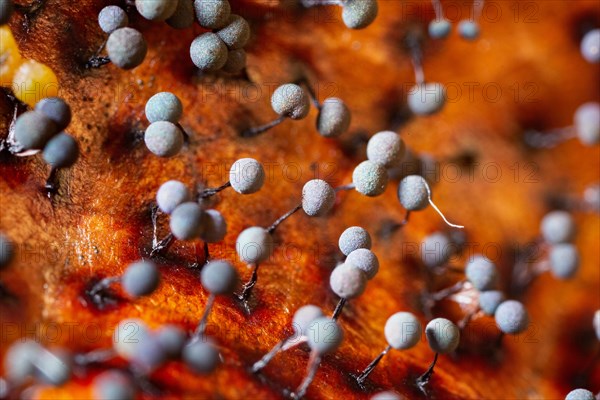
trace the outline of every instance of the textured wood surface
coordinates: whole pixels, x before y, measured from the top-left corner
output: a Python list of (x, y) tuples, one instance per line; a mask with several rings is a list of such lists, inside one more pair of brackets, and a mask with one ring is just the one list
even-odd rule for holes
[[(169, 178), (216, 187), (227, 180), (227, 168), (237, 157), (252, 156), (267, 165), (268, 178), (262, 192), (243, 197), (230, 190), (217, 195), (213, 205), (227, 217), (228, 233), (223, 243), (210, 246), (212, 256), (232, 260), (245, 280), (251, 272), (235, 258), (235, 239), (241, 230), (252, 225), (268, 225), (298, 202), (303, 183), (317, 175), (337, 185), (350, 182), (353, 166), (365, 158), (365, 139), (377, 131), (396, 128), (410, 148), (443, 161), (433, 197), (452, 221), (463, 224), (471, 252), (485, 249), (501, 268), (506, 288), (515, 257), (510, 250), (537, 239), (541, 216), (551, 208), (548, 198), (559, 195), (579, 196), (587, 184), (599, 181), (600, 148), (586, 148), (574, 139), (550, 150), (529, 150), (523, 143), (523, 130), (533, 128), (542, 130), (570, 125), (575, 107), (586, 101), (599, 100), (599, 69), (586, 63), (578, 53), (582, 26), (600, 23), (600, 7), (596, 1), (496, 1), (491, 4), (503, 14), (495, 21), (493, 8), (481, 19), (482, 37), (474, 43), (462, 41), (454, 31), (448, 40), (424, 43), (425, 78), (461, 90), (440, 114), (425, 118), (408, 116), (404, 98), (414, 79), (410, 58), (402, 43), (408, 29), (424, 29), (433, 15), (429, 1), (380, 1), (380, 14), (373, 25), (359, 32), (344, 28), (338, 7), (301, 10), (280, 2), (232, 2), (232, 9), (250, 20), (253, 36), (247, 48), (249, 81), (224, 75), (198, 75), (189, 58), (188, 47), (201, 28), (176, 31), (163, 24), (148, 23), (130, 11), (131, 25), (142, 31), (150, 46), (145, 63), (130, 72), (109, 65), (94, 71), (82, 68), (104, 39), (95, 17), (106, 1), (49, 1), (31, 22), (28, 31), (19, 15), (10, 23), (23, 55), (52, 66), (61, 84), (60, 93), (75, 110), (69, 132), (81, 143), (82, 157), (72, 169), (60, 173), (60, 192), (51, 203), (41, 190), (48, 171), (40, 156), (21, 159), (3, 155), (0, 161), (0, 227), (17, 245), (16, 261), (0, 273), (0, 280), (19, 298), (17, 303), (0, 301), (3, 357), (7, 345), (20, 336), (35, 334), (45, 342), (80, 352), (110, 346), (113, 327), (124, 317), (140, 317), (153, 327), (169, 322), (193, 330), (208, 296), (199, 283), (198, 273), (186, 266), (202, 258), (202, 242), (178, 243), (159, 261), (163, 280), (157, 293), (135, 302), (126, 300), (105, 311), (91, 308), (82, 295), (90, 280), (120, 273), (128, 263), (148, 254), (152, 236), (150, 209), (157, 187)], [(370, 377), (368, 391), (361, 391), (349, 376), (367, 365), (386, 345), (382, 328), (388, 316), (399, 310), (413, 311), (426, 323), (419, 301), (425, 283), (415, 248), (427, 233), (446, 228), (431, 208), (411, 216), (410, 224), (389, 236), (376, 234), (391, 220), (400, 221), (405, 213), (396, 199), (397, 181), (379, 198), (365, 198), (354, 192), (340, 193), (338, 204), (328, 218), (311, 219), (300, 213), (287, 220), (275, 234), (279, 245), (272, 260), (262, 265), (249, 316), (234, 299), (218, 299), (209, 323), (226, 362), (212, 376), (194, 376), (179, 362), (170, 363), (153, 377), (169, 398), (275, 399), (300, 384), (309, 355), (302, 347), (278, 356), (258, 377), (249, 373), (247, 368), (288, 332), (292, 314), (301, 304), (314, 303), (331, 312), (337, 300), (328, 287), (328, 276), (337, 260), (336, 238), (347, 226), (360, 225), (371, 231), (382, 268), (361, 298), (350, 302), (341, 318), (346, 340), (338, 351), (325, 358), (307, 397), (317, 399), (362, 399), (382, 389), (393, 389), (409, 398), (423, 398), (413, 383), (434, 357), (423, 338), (414, 350), (391, 352)], [(582, 267), (575, 280), (562, 282), (544, 274), (520, 298), (529, 308), (532, 324), (526, 333), (504, 340), (501, 353), (492, 354), (497, 331), (486, 317), (470, 325), (455, 356), (442, 356), (430, 383), (431, 399), (561, 398), (578, 385), (600, 391), (600, 367), (584, 383), (576, 377), (599, 347), (591, 328), (592, 312), (600, 306), (599, 215), (575, 213), (578, 229), (576, 243), (582, 255)], [(242, 129), (274, 118), (268, 101), (275, 86), (305, 74), (314, 85), (321, 100), (333, 94), (345, 100), (353, 112), (351, 128), (339, 141), (320, 137), (315, 130), (315, 110), (303, 121), (288, 121), (256, 139), (239, 138)], [(138, 138), (147, 124), (143, 112), (145, 101), (157, 91), (174, 91), (184, 102), (183, 124), (192, 141), (182, 154), (168, 161), (151, 155)], [(47, 398), (86, 398), (90, 379), (100, 369), (92, 369), (60, 389), (37, 388), (29, 394)], [(13, 108), (6, 97), (0, 99), (0, 133), (6, 134)], [(434, 313), (457, 321), (462, 313), (450, 304), (442, 304)], [(443, 287), (462, 277), (450, 274), (446, 279), (437, 279), (434, 288)], [(471, 2), (451, 2), (456, 7), (466, 18)], [(447, 164), (470, 154), (472, 165)], [(453, 261), (461, 267), (468, 253)]]

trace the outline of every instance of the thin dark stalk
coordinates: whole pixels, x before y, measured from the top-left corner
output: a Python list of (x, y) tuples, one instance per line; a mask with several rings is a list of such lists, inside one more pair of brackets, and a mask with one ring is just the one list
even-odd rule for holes
[(57, 176), (58, 169), (54, 167), (52, 167), (44, 187), (48, 196), (50, 197), (58, 191), (58, 187)]
[(545, 132), (541, 132), (536, 130), (527, 130), (524, 135), (524, 140), (527, 145), (532, 148), (552, 148), (563, 142), (576, 137), (576, 130), (570, 126), (569, 127), (559, 128)]
[(98, 68), (111, 62), (110, 58), (108, 56), (104, 57), (100, 56), (93, 56), (86, 62), (85, 67), (87, 69)]
[(502, 347), (502, 343), (505, 336), (505, 333), (501, 331), (496, 341), (496, 348), (498, 349)]
[(317, 371), (320, 364), (321, 358), (318, 354), (313, 351), (311, 354), (309, 361), (308, 371), (306, 376), (299, 387), (298, 387), (294, 396), (295, 399), (299, 399), (303, 398), (309, 386), (313, 381)]
[(363, 371), (362, 371), (362, 372), (356, 379), (359, 385), (362, 387), (364, 382), (370, 374), (375, 368), (384, 356), (391, 350), (391, 346), (389, 344)]
[[(321, 110), (322, 106), (320, 102), (319, 102), (315, 92), (313, 88), (308, 81), (309, 80), (305, 77), (304, 77), (295, 82), (299, 85), (304, 85), (306, 88), (310, 98), (313, 104), (317, 109), (317, 110)], [(303, 0), (303, 4), (305, 0)]]
[(243, 137), (255, 137), (282, 123), (287, 117), (285, 116), (281, 116), (276, 119), (268, 123), (256, 127), (250, 128), (242, 132), (241, 135)]
[(112, 284), (120, 281), (122, 277), (106, 277), (101, 280), (95, 284), (89, 292), (90, 297), (94, 297), (98, 296), (101, 292), (109, 288)]
[(411, 212), (410, 210), (406, 210), (406, 212), (403, 221), (402, 220), (399, 224), (399, 228), (402, 228), (404, 226), (409, 222), (409, 218), (411, 214)]
[(434, 368), (437, 362), (438, 358), (438, 353), (435, 353), (434, 359), (433, 361), (426, 372), (417, 379), (417, 384), (421, 390), (425, 393), (424, 387), (428, 384), (430, 378), (434, 371)]
[(91, 58), (98, 57), (101, 52), (102, 52), (105, 47), (108, 40), (108, 37), (107, 40), (106, 38), (98, 49), (94, 54)]
[(282, 349), (289, 339), (290, 338), (286, 338), (277, 343), (271, 350), (267, 353), (258, 361), (253, 364), (252, 369), (252, 373), (257, 373), (267, 365)]
[(413, 64), (415, 76), (415, 80), (418, 85), (422, 85), (425, 81), (423, 68), (422, 65), (422, 53), (420, 41), (416, 34), (410, 32), (407, 38), (407, 44), (411, 54), (411, 59)]
[(442, 6), (439, 0), (432, 0), (432, 3), (433, 7), (436, 17), (436, 21), (438, 21), (442, 19), (443, 17), (443, 13)]
[(186, 145), (190, 143), (190, 136), (180, 123), (177, 123), (176, 125), (181, 131), (184, 137), (184, 142)]
[(456, 293), (460, 292), (463, 288), (463, 287), (466, 282), (465, 280), (462, 280), (447, 288), (441, 290), (435, 293), (431, 294), (432, 299), (435, 301), (439, 301), (444, 299)]
[(151, 249), (150, 257), (153, 257), (168, 249), (172, 244), (174, 241), (174, 236), (171, 232), (169, 234), (153, 246), (152, 251)]
[(347, 301), (347, 299), (343, 298), (341, 298), (337, 304), (335, 309), (333, 313), (331, 318), (335, 321), (337, 321), (337, 320), (341, 314), (342, 311)]
[(466, 329), (465, 328), (477, 313), (478, 309), (476, 310), (467, 312), (465, 316), (457, 323), (458, 328), (461, 330)]
[(257, 282), (258, 278), (258, 274), (259, 264), (255, 264), (251, 277), (251, 278), (248, 282), (243, 285), (242, 293), (238, 296), (239, 300), (245, 302), (250, 298), (252, 291)]
[(204, 244), (204, 248), (205, 264), (209, 262), (210, 258), (209, 248), (208, 246), (208, 242), (205, 241)]
[(340, 0), (301, 0), (302, 7), (309, 8), (317, 6), (321, 6), (334, 5), (340, 6), (344, 3)]
[(207, 319), (211, 311), (214, 304), (215, 298), (214, 294), (210, 294), (207, 301), (206, 305), (200, 320), (194, 333), (193, 338), (197, 340), (202, 336), (204, 332), (206, 327)]
[(105, 362), (117, 356), (113, 348), (110, 349), (98, 349), (90, 351), (86, 353), (78, 354), (74, 356), (74, 362), (78, 365), (85, 366), (94, 363), (100, 363)]
[(334, 190), (336, 193), (341, 191), (345, 191), (354, 189), (355, 187), (354, 183), (349, 183), (351, 184), (348, 184), (336, 187)]
[(271, 234), (275, 231), (278, 226), (288, 218), (303, 207), (301, 203), (295, 207), (291, 210), (276, 220), (271, 226), (267, 228), (267, 232)]
[(208, 198), (230, 187), (231, 185), (230, 181), (229, 181), (218, 187), (205, 189), (200, 193), (199, 198), (202, 199)]

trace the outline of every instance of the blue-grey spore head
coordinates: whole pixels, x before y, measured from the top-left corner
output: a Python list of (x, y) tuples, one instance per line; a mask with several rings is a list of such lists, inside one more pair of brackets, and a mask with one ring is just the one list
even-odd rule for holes
[(570, 279), (577, 273), (580, 264), (579, 253), (577, 249), (573, 244), (567, 243), (560, 243), (552, 246), (549, 253), (550, 268), (553, 275), (560, 279)]
[(380, 164), (367, 160), (357, 165), (354, 170), (352, 176), (352, 180), (355, 187), (356, 191), (366, 196), (373, 197), (383, 194), (387, 186), (388, 180), (388, 176), (385, 167)]
[(347, 0), (342, 3), (342, 18), (345, 25), (351, 29), (362, 29), (370, 25), (375, 19), (378, 13), (378, 5), (377, 0)]
[(502, 291), (494, 290), (490, 290), (486, 291), (479, 292), (479, 306), (483, 313), (489, 316), (493, 316), (495, 313), (498, 307), (506, 298)]
[(495, 314), (495, 320), (498, 327), (501, 331), (507, 334), (517, 334), (526, 330), (529, 324), (529, 316), (523, 304), (514, 300), (506, 300), (497, 307)]

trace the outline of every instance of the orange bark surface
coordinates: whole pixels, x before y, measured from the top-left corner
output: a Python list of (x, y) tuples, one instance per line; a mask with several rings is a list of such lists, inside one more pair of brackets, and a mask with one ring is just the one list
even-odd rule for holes
[[(129, 263), (147, 255), (152, 243), (151, 209), (158, 186), (169, 179), (215, 187), (228, 180), (228, 167), (237, 157), (254, 157), (265, 165), (268, 177), (261, 192), (243, 197), (229, 189), (217, 195), (211, 205), (226, 216), (229, 231), (223, 243), (210, 245), (211, 257), (232, 260), (244, 281), (251, 273), (236, 257), (235, 240), (240, 231), (252, 225), (267, 226), (299, 202), (303, 183), (317, 176), (336, 185), (350, 183), (353, 167), (365, 158), (366, 139), (379, 130), (396, 129), (414, 152), (428, 154), (441, 162), (433, 192), (436, 203), (453, 222), (464, 224), (469, 249), (452, 262), (460, 268), (471, 253), (485, 251), (498, 265), (507, 289), (515, 259), (513, 249), (538, 239), (541, 216), (553, 208), (549, 198), (561, 196), (579, 197), (586, 186), (599, 180), (600, 149), (571, 140), (551, 149), (533, 150), (524, 146), (525, 129), (545, 130), (571, 125), (573, 112), (582, 102), (599, 100), (600, 75), (597, 67), (586, 63), (578, 51), (583, 27), (600, 24), (600, 7), (596, 1), (493, 1), (481, 19), (482, 38), (474, 42), (462, 41), (454, 31), (446, 41), (424, 41), (424, 70), (427, 81), (442, 82), (449, 88), (450, 100), (441, 113), (428, 117), (411, 117), (406, 110), (405, 95), (414, 82), (413, 67), (402, 40), (410, 29), (424, 29), (434, 14), (429, 1), (380, 1), (379, 16), (367, 30), (351, 31), (343, 25), (338, 6), (302, 10), (284, 2), (232, 1), (232, 10), (250, 20), (252, 35), (248, 50), (248, 80), (227, 74), (199, 74), (189, 58), (189, 44), (203, 29), (174, 30), (165, 24), (147, 22), (130, 10), (130, 25), (141, 30), (150, 47), (144, 64), (129, 72), (110, 65), (88, 71), (83, 65), (105, 39), (95, 20), (105, 1), (48, 1), (27, 25), (18, 12), (10, 23), (23, 57), (40, 61), (53, 68), (60, 82), (59, 94), (73, 107), (73, 121), (67, 131), (79, 141), (82, 156), (75, 166), (59, 173), (60, 191), (50, 202), (42, 189), (49, 169), (40, 156), (18, 158), (4, 154), (0, 160), (0, 229), (16, 243), (15, 260), (0, 273), (0, 280), (18, 299), (0, 301), (2, 358), (9, 344), (21, 336), (37, 336), (43, 343), (80, 352), (109, 347), (114, 326), (125, 317), (139, 317), (153, 327), (169, 322), (193, 331), (208, 298), (191, 263), (203, 260), (202, 242), (177, 243), (158, 260), (163, 278), (159, 290), (134, 302), (123, 297), (116, 306), (98, 311), (83, 295), (91, 280), (120, 274)], [(171, 362), (152, 376), (166, 398), (279, 399), (302, 382), (309, 354), (303, 346), (277, 356), (259, 376), (249, 373), (249, 367), (289, 332), (292, 315), (303, 304), (314, 303), (331, 313), (337, 301), (328, 284), (329, 275), (340, 256), (336, 239), (347, 226), (360, 225), (369, 231), (382, 268), (361, 297), (348, 303), (340, 319), (346, 338), (338, 351), (325, 357), (306, 397), (314, 399), (364, 399), (378, 391), (391, 389), (411, 399), (425, 398), (413, 383), (434, 357), (424, 338), (411, 350), (390, 352), (370, 377), (366, 392), (351, 379), (386, 346), (382, 328), (392, 312), (412, 311), (426, 324), (420, 300), (426, 281), (416, 248), (427, 233), (447, 229), (432, 208), (413, 214), (407, 226), (387, 236), (381, 232), (389, 221), (401, 221), (405, 214), (396, 197), (397, 182), (391, 182), (384, 196), (367, 198), (353, 191), (339, 194), (334, 210), (327, 218), (310, 218), (299, 211), (276, 231), (277, 250), (269, 262), (262, 264), (249, 315), (233, 298), (217, 298), (208, 329), (218, 343), (225, 361), (212, 376), (196, 376), (180, 362)], [(454, 356), (441, 356), (429, 386), (430, 399), (490, 399), (563, 398), (568, 391), (581, 385), (597, 393), (600, 389), (600, 369), (596, 363), (582, 382), (580, 373), (600, 349), (591, 325), (593, 312), (600, 307), (600, 219), (597, 214), (574, 212), (578, 230), (575, 242), (581, 254), (581, 268), (574, 280), (558, 281), (547, 273), (534, 281), (520, 297), (530, 312), (531, 327), (521, 335), (505, 338), (500, 352), (492, 351), (498, 334), (492, 318), (484, 317), (469, 325)], [(286, 122), (257, 138), (241, 138), (240, 130), (274, 119), (269, 97), (275, 87), (304, 75), (308, 77), (321, 101), (330, 95), (342, 98), (352, 111), (351, 129), (338, 140), (322, 138), (315, 129), (316, 109), (304, 120)], [(180, 97), (185, 107), (181, 124), (191, 136), (191, 143), (175, 158), (161, 159), (148, 152), (139, 136), (148, 124), (143, 113), (146, 100), (157, 91), (171, 91)], [(41, 398), (89, 399), (92, 376), (109, 366), (94, 366), (59, 388), (37, 386), (28, 394)], [(6, 96), (0, 96), (0, 135), (6, 135), (14, 107)], [(452, 22), (467, 17), (472, 3), (447, 1)], [(463, 314), (448, 301), (433, 312), (457, 322)], [(429, 289), (440, 289), (463, 277), (452, 273), (434, 279)], [(451, 162), (470, 154), (471, 164)], [(169, 230), (164, 218), (160, 235)]]

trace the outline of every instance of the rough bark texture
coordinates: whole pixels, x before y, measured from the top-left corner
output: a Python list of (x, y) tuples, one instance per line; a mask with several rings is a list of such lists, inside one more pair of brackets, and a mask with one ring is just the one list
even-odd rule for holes
[[(0, 161), (0, 227), (17, 245), (16, 261), (0, 273), (1, 282), (18, 297), (18, 302), (0, 301), (3, 357), (7, 345), (20, 336), (37, 334), (44, 342), (81, 352), (110, 346), (113, 327), (124, 317), (140, 317), (153, 326), (169, 322), (193, 330), (207, 298), (196, 271), (186, 266), (202, 258), (202, 242), (176, 243), (160, 261), (162, 284), (155, 294), (137, 301), (123, 300), (103, 311), (90, 306), (82, 295), (91, 280), (120, 273), (128, 263), (148, 254), (152, 236), (150, 208), (159, 185), (170, 178), (215, 187), (227, 181), (227, 168), (236, 157), (251, 156), (266, 164), (269, 175), (262, 191), (245, 197), (228, 190), (217, 195), (213, 205), (227, 217), (228, 233), (224, 242), (210, 247), (212, 257), (235, 260), (235, 238), (242, 229), (252, 225), (266, 226), (299, 202), (302, 184), (316, 175), (338, 185), (350, 182), (353, 166), (365, 158), (365, 139), (377, 131), (397, 128), (409, 147), (441, 160), (470, 159), (471, 167), (444, 167), (433, 189), (436, 202), (452, 220), (464, 225), (472, 253), (486, 249), (500, 267), (506, 288), (515, 262), (514, 247), (537, 239), (540, 219), (552, 206), (549, 199), (559, 195), (579, 195), (586, 185), (598, 181), (600, 152), (572, 140), (550, 150), (529, 150), (523, 143), (523, 130), (533, 128), (542, 130), (570, 125), (575, 108), (584, 101), (598, 100), (599, 69), (586, 63), (578, 53), (582, 26), (599, 23), (599, 7), (596, 1), (500, 1), (481, 21), (482, 37), (474, 43), (462, 41), (454, 31), (447, 41), (425, 41), (424, 67), (427, 80), (446, 83), (454, 97), (440, 114), (426, 118), (410, 118), (403, 99), (414, 80), (410, 58), (402, 43), (408, 28), (423, 29), (433, 13), (429, 2), (380, 1), (380, 13), (373, 26), (359, 32), (344, 28), (338, 7), (303, 10), (283, 2), (232, 2), (233, 11), (250, 20), (253, 35), (247, 48), (249, 81), (224, 75), (198, 75), (189, 57), (189, 45), (201, 28), (177, 31), (161, 23), (149, 23), (130, 11), (131, 26), (141, 29), (150, 47), (144, 64), (130, 72), (109, 65), (92, 71), (82, 66), (104, 40), (95, 17), (106, 1), (48, 1), (27, 26), (18, 13), (10, 23), (23, 55), (51, 65), (61, 82), (60, 94), (74, 109), (73, 121), (68, 130), (81, 143), (82, 157), (74, 167), (60, 173), (60, 193), (50, 202), (41, 188), (49, 170), (40, 157), (19, 158), (3, 155)], [(309, 353), (302, 347), (280, 355), (257, 377), (247, 369), (289, 331), (292, 313), (303, 304), (314, 303), (331, 312), (337, 300), (328, 287), (328, 276), (338, 257), (337, 236), (349, 225), (362, 225), (371, 232), (382, 268), (361, 298), (349, 302), (341, 318), (346, 340), (337, 352), (325, 357), (307, 397), (318, 399), (360, 399), (382, 389), (393, 389), (410, 398), (423, 398), (413, 383), (434, 357), (424, 339), (412, 351), (391, 351), (371, 376), (367, 392), (359, 389), (350, 376), (363, 368), (386, 346), (382, 328), (389, 314), (409, 309), (426, 322), (419, 300), (425, 283), (415, 249), (425, 235), (445, 227), (432, 208), (412, 215), (408, 226), (390, 235), (382, 234), (388, 221), (401, 221), (405, 213), (396, 198), (397, 181), (379, 198), (365, 198), (354, 192), (342, 193), (330, 217), (311, 219), (299, 212), (283, 224), (275, 234), (279, 245), (272, 260), (262, 265), (249, 316), (234, 299), (219, 298), (208, 322), (226, 361), (213, 376), (195, 376), (179, 362), (170, 363), (152, 377), (167, 397), (242, 399), (277, 399), (302, 381)], [(544, 274), (520, 298), (529, 308), (532, 324), (525, 334), (505, 339), (500, 353), (492, 354), (497, 332), (490, 317), (474, 321), (468, 329), (455, 356), (441, 356), (430, 384), (430, 399), (493, 398), (560, 398), (579, 385), (600, 391), (600, 368), (582, 382), (577, 377), (599, 347), (590, 321), (600, 302), (599, 241), (600, 221), (597, 214), (575, 213), (582, 267), (576, 278), (564, 283)], [(240, 130), (274, 118), (268, 99), (276, 85), (296, 79), (304, 73), (315, 86), (320, 100), (333, 95), (344, 99), (353, 113), (351, 128), (339, 141), (320, 137), (315, 130), (316, 110), (302, 121), (288, 121), (256, 139), (240, 138)], [(181, 123), (192, 138), (189, 147), (174, 159), (160, 159), (148, 152), (139, 138), (147, 123), (143, 113), (145, 101), (157, 91), (172, 91), (182, 99), (185, 111)], [(60, 389), (36, 388), (35, 395), (47, 398), (87, 398), (90, 379), (101, 369), (95, 366)], [(0, 96), (0, 132), (5, 133), (12, 116), (12, 103)], [(433, 312), (456, 321), (463, 315), (452, 304), (443, 304)], [(451, 274), (435, 280), (432, 288), (441, 288), (460, 278)], [(452, 2), (466, 18), (471, 3)], [(250, 269), (235, 261), (243, 280), (249, 277)], [(453, 261), (461, 267), (468, 253)], [(495, 22), (494, 8), (502, 14)]]

